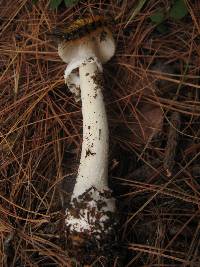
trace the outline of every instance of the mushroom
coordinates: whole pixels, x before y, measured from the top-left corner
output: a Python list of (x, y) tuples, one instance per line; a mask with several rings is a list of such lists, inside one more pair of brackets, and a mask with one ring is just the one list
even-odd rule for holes
[(73, 32), (63, 33), (61, 41), (58, 46), (58, 53), (62, 60), (68, 64), (66, 68), (64, 77), (67, 84), (71, 91), (75, 93), (77, 99), (79, 90), (81, 94), (83, 123), (83, 138), (81, 155), (79, 168), (70, 204), (66, 211), (66, 217), (65, 222), (71, 236), (73, 236), (72, 240), (77, 240), (77, 236), (81, 237), (81, 240), (88, 241), (92, 239), (100, 241), (105, 240), (110, 236), (113, 230), (116, 220), (114, 220), (116, 211), (115, 200), (112, 196), (112, 192), (108, 185), (108, 160), (109, 138), (108, 125), (106, 112), (102, 94), (103, 84), (102, 64), (107, 62), (114, 54), (115, 50), (115, 43), (111, 32), (98, 15), (91, 20), (82, 20), (76, 21), (74, 25), (78, 25), (74, 31), (74, 35), (78, 35), (79, 30), (81, 36), (72, 38)]

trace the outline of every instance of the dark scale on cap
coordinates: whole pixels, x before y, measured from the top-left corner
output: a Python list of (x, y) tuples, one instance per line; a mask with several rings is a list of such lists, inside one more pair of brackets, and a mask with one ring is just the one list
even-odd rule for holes
[(67, 34), (64, 34), (64, 39), (68, 41), (70, 40), (70, 36), (69, 33), (65, 33)]
[(80, 33), (82, 32), (75, 31), (73, 34), (73, 38), (70, 39), (70, 40), (74, 39), (73, 40), (77, 39), (81, 37), (83, 37), (84, 34)]
[(96, 27), (102, 27), (103, 26), (103, 22), (100, 20), (96, 22)]
[(91, 25), (91, 29), (94, 29), (92, 30), (96, 29), (97, 25), (97, 21), (93, 21), (88, 25)]
[(63, 39), (67, 41), (74, 40), (78, 39), (102, 27), (107, 25), (108, 23), (100, 17), (96, 20), (94, 18), (93, 22), (91, 19), (87, 24), (87, 18), (86, 21), (85, 19), (86, 23), (81, 25), (77, 28), (71, 30), (67, 32), (61, 31), (58, 30), (60, 29), (54, 29), (51, 35), (60, 39)]
[(85, 35), (88, 31), (87, 29), (87, 25), (85, 25), (85, 26), (80, 28), (76, 30), (77, 34), (81, 37)]

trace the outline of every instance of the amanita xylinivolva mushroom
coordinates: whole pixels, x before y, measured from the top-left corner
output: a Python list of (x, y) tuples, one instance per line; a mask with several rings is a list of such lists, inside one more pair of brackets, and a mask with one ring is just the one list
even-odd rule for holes
[(72, 195), (70, 206), (66, 211), (66, 218), (65, 222), (68, 227), (72, 242), (79, 247), (84, 247), (86, 243), (95, 240), (99, 242), (107, 242), (106, 240), (111, 238), (116, 221), (115, 216), (116, 211), (115, 200), (112, 196), (112, 193), (108, 186), (108, 154), (109, 142), (107, 117), (102, 93), (103, 83), (102, 64), (108, 61), (114, 55), (115, 49), (115, 43), (111, 32), (98, 15), (92, 19), (80, 20), (76, 21), (73, 26), (73, 30), (70, 29), (64, 33), (60, 33), (61, 40), (58, 47), (58, 53), (62, 60), (68, 64), (65, 73), (65, 80), (71, 91), (75, 93), (77, 97), (80, 90), (82, 104), (83, 126), (83, 141), (79, 168), (74, 189)]

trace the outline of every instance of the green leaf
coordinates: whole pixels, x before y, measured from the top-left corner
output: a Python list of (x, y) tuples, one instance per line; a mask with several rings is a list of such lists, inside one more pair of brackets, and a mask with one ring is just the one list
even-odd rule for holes
[(61, 4), (62, 0), (51, 0), (50, 3), (50, 7), (53, 9), (59, 8), (57, 7)]
[(151, 21), (154, 23), (158, 24), (162, 23), (165, 19), (165, 15), (163, 11), (160, 10), (160, 11), (155, 12), (154, 14), (150, 16)]
[(64, 0), (66, 7), (70, 7), (73, 6), (79, 2), (79, 0)]
[(184, 0), (175, 0), (175, 1), (169, 13), (169, 16), (175, 20), (179, 20), (186, 16), (188, 14), (188, 10)]

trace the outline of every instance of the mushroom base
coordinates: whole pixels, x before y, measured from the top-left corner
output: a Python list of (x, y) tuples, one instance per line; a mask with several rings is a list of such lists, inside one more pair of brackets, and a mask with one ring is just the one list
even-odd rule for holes
[(112, 198), (110, 190), (104, 190), (104, 192), (100, 192), (95, 188), (91, 187), (87, 192), (77, 198), (73, 199), (69, 208), (66, 212), (66, 217), (65, 221), (67, 228), (70, 245), (71, 256), (75, 258), (79, 262), (82, 264), (90, 264), (96, 259), (102, 255), (104, 259), (109, 258), (107, 259), (115, 258), (119, 246), (116, 229), (118, 222), (117, 216), (115, 210), (115, 202), (114, 198)]

